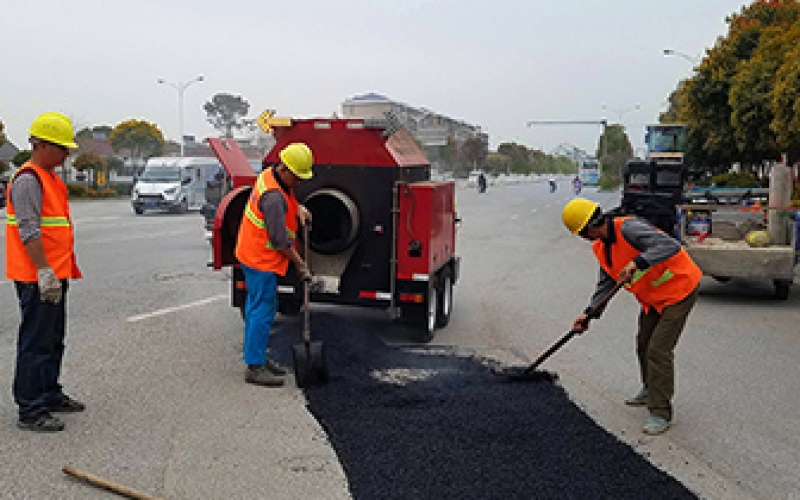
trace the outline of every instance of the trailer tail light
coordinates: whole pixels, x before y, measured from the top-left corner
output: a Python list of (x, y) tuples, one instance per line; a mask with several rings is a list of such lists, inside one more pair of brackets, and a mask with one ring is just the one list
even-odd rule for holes
[(424, 303), (425, 295), (421, 293), (400, 293), (399, 296), (399, 302), (416, 303)]
[(387, 292), (371, 291), (359, 291), (359, 298), (362, 299), (385, 300), (391, 300), (391, 294)]
[(246, 282), (244, 281), (235, 281), (235, 288), (238, 290), (246, 290)]

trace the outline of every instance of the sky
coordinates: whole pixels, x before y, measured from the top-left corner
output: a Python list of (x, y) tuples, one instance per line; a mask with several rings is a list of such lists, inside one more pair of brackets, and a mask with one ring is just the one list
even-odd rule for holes
[[(169, 140), (179, 138), (179, 93), (175, 87), (156, 83), (159, 77), (178, 86), (202, 75), (205, 80), (189, 85), (183, 93), (184, 133), (201, 139), (219, 134), (207, 123), (203, 105), (219, 92), (239, 95), (250, 103), (250, 118), (269, 108), (292, 118), (331, 117), (347, 98), (371, 92), (479, 126), (489, 135), (490, 149), (508, 141), (552, 153), (561, 143), (594, 153), (601, 130), (599, 125), (527, 125), (530, 120), (607, 120), (625, 125), (634, 147), (642, 146), (645, 124), (655, 122), (679, 81), (692, 75), (695, 64), (727, 29), (726, 16), (740, 11), (745, 2), (732, 0), (495, 0), (297, 0), (281, 2), (270, 0), (31, 0), (24, 2), (0, 0), (0, 116), (10, 140), (25, 148), (29, 123), (42, 111), (61, 111), (72, 118), (77, 128), (116, 124), (132, 118), (154, 122)], [(663, 49), (673, 49), (685, 56), (664, 56)]]

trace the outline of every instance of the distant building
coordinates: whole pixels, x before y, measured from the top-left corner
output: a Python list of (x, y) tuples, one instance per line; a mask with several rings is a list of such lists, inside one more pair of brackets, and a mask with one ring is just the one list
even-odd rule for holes
[(482, 132), (479, 126), (439, 114), (425, 108), (416, 108), (376, 93), (369, 93), (352, 97), (344, 101), (342, 105), (343, 118), (386, 118), (387, 113), (394, 115), (424, 148), (434, 148), (448, 145), (448, 138), (452, 138), (458, 145), (471, 138), (480, 138), (488, 144), (488, 134)]

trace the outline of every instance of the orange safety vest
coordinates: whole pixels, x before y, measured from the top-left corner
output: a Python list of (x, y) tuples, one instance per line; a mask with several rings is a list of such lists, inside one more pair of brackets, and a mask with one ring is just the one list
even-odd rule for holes
[(297, 217), (298, 203), (293, 193), (287, 194), (280, 186), (275, 177), (274, 169), (267, 169), (260, 174), (248, 200), (239, 230), (235, 254), (238, 260), (249, 267), (266, 272), (273, 272), (282, 276), (286, 275), (290, 259), (274, 248), (271, 242), (259, 204), (259, 200), (265, 192), (273, 190), (279, 191), (285, 199), (287, 206), (285, 218), (286, 231), (294, 246), (297, 236), (298, 222)]
[(47, 260), (59, 279), (77, 279), (83, 277), (77, 265), (74, 250), (74, 232), (70, 217), (67, 188), (59, 176), (28, 161), (15, 173), (8, 185), (6, 228), (6, 277), (11, 280), (25, 282), (38, 282), (37, 269), (31, 260), (19, 233), (19, 227), (11, 197), (12, 184), (19, 174), (27, 170), (32, 171), (38, 177), (42, 190), (42, 203), (40, 215), (40, 224), (41, 238)]
[[(661, 313), (665, 307), (679, 302), (689, 295), (699, 284), (702, 273), (683, 247), (679, 252), (664, 261), (644, 270), (637, 270), (630, 284), (624, 286), (635, 296), (646, 312), (651, 306)], [(605, 254), (605, 243), (599, 239), (594, 241), (592, 247), (596, 257), (604, 271), (615, 280), (619, 279), (619, 273), (624, 267), (641, 253), (624, 239), (621, 229), (626, 217), (613, 219), (613, 229), (616, 235), (616, 241), (610, 246), (611, 258), (610, 267)]]

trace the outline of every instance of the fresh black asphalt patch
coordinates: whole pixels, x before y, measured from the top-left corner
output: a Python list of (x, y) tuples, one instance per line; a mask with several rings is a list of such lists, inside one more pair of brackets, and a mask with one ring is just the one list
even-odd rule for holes
[[(478, 360), (443, 349), (406, 349), (388, 346), (356, 322), (324, 313), (313, 316), (312, 337), (324, 341), (331, 378), (326, 385), (306, 391), (309, 409), (325, 429), (347, 475), (352, 496), (358, 500), (387, 499), (662, 499), (696, 498), (688, 489), (596, 424), (573, 403), (561, 387), (549, 382), (507, 382)], [(273, 351), (283, 362), (290, 358), (290, 345), (299, 341), (299, 330), (290, 334), (284, 330), (273, 339)]]

